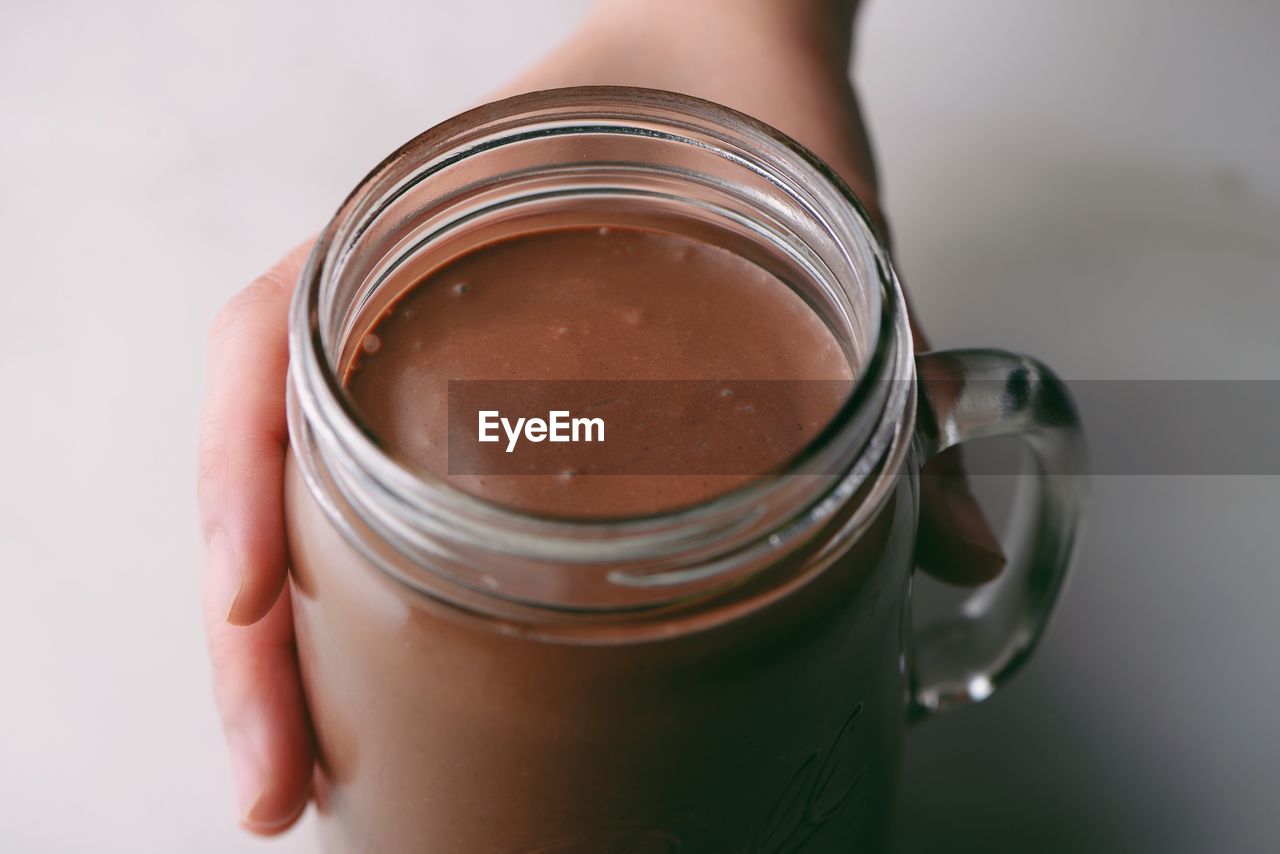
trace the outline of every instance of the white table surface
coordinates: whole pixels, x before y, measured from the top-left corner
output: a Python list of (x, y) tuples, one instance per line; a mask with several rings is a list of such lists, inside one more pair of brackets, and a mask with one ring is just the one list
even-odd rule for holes
[[(308, 821), (281, 840), (258, 842), (234, 828), (228, 773), (210, 696), (198, 607), (199, 539), (193, 502), (193, 452), (206, 328), (220, 302), (321, 223), (360, 176), (395, 145), (494, 88), (570, 27), (583, 2), (151, 2), (0, 3), (0, 547), (0, 852), (307, 852), (314, 846)], [(1278, 378), (1280, 366), (1280, 5), (1266, 0), (1069, 2), (873, 0), (863, 23), (858, 69), (883, 163), (904, 274), (938, 345), (998, 345), (1037, 353), (1070, 378)], [(900, 851), (1269, 853), (1280, 839), (1280, 477), (1098, 477), (1080, 566), (1050, 637), (1027, 674), (987, 704), (918, 729), (910, 738), (899, 839)]]

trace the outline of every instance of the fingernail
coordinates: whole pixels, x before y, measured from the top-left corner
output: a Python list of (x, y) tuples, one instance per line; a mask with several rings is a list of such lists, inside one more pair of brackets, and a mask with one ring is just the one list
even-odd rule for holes
[(217, 599), (219, 611), (226, 622), (234, 622), (232, 618), (244, 584), (244, 578), (230, 546), (230, 541), (224, 531), (218, 530), (213, 535), (208, 544), (209, 570)]
[(232, 730), (227, 733), (227, 740), (231, 757), (233, 782), (236, 798), (239, 820), (245, 824), (260, 824), (255, 818), (255, 812), (263, 797), (264, 777), (261, 764), (249, 741), (242, 732)]
[(969, 552), (967, 559), (976, 571), (989, 578), (994, 578), (1003, 569), (1007, 562), (1002, 546), (987, 522), (980, 506), (970, 492), (964, 489), (944, 488), (943, 496), (948, 516), (948, 526), (956, 543)]

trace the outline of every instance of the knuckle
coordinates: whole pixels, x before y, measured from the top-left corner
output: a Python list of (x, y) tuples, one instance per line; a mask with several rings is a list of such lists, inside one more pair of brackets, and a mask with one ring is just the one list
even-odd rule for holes
[(260, 278), (233, 296), (217, 314), (210, 329), (210, 340), (215, 342), (224, 340), (233, 336), (248, 323), (274, 291), (274, 286)]
[(239, 648), (238, 641), (220, 628), (207, 632), (207, 647), (216, 704), (223, 725), (231, 724), (240, 716), (240, 712), (248, 704), (249, 692), (245, 690), (246, 677), (245, 670), (253, 667), (252, 660), (247, 661)]
[(281, 301), (287, 300), (296, 276), (294, 265), (283, 261), (261, 275), (226, 302), (215, 318), (210, 328), (209, 337), (212, 342), (222, 341), (236, 334), (266, 309), (277, 307)]
[(198, 476), (201, 481), (206, 483), (218, 479), (224, 467), (225, 458), (223, 450), (223, 444), (219, 436), (215, 424), (206, 419), (198, 445), (197, 454)]
[(291, 255), (275, 265), (259, 277), (254, 284), (274, 290), (274, 297), (287, 296), (292, 292), (299, 273), (299, 267)]

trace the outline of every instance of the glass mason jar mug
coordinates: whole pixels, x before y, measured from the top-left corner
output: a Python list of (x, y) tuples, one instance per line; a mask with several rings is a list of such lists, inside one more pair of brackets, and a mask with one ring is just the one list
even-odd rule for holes
[[(986, 697), (1024, 661), (1041, 634), (1069, 564), (1081, 505), (1079, 427), (1060, 381), (1029, 358), (988, 350), (914, 356), (905, 305), (887, 256), (857, 200), (828, 168), (779, 132), (720, 106), (669, 93), (601, 86), (534, 93), (478, 108), (423, 133), (377, 167), (349, 197), (317, 242), (296, 292), (291, 316), (286, 507), (298, 652), (319, 753), (316, 788), (322, 839), (330, 851), (591, 854), (832, 852), (883, 848), (906, 721)], [(574, 225), (655, 227), (706, 239), (761, 265), (798, 292), (826, 322), (855, 370), (851, 394), (830, 425), (782, 470), (693, 507), (636, 518), (600, 520), (547, 518), (492, 504), (397, 462), (364, 424), (339, 381), (374, 320), (426, 270), (487, 241), (541, 227)], [(933, 454), (966, 440), (1006, 435), (1025, 438), (1038, 464), (1008, 569), (953, 617), (913, 638), (909, 601), (921, 465)], [(953, 380), (931, 389), (916, 383), (920, 372)]]

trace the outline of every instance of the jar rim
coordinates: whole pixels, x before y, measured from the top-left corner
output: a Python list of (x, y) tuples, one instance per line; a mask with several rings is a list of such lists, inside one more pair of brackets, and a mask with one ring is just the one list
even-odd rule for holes
[[(711, 525), (775, 494), (784, 478), (768, 476), (800, 472), (851, 441), (850, 433), (860, 425), (869, 433), (885, 434), (885, 422), (899, 420), (893, 412), (868, 419), (867, 405), (886, 384), (889, 397), (902, 398), (913, 391), (914, 369), (909, 325), (895, 273), (869, 213), (845, 182), (822, 160), (783, 132), (735, 110), (687, 95), (636, 87), (592, 86), (545, 90), (519, 95), (474, 108), (425, 131), (389, 155), (356, 186), (317, 239), (296, 288), (290, 312), (290, 392), (308, 425), (350, 455), (348, 471), (393, 492), (408, 508), (435, 511), (449, 504), (449, 519), (518, 529), (525, 545), (538, 538), (550, 538), (565, 560), (566, 545), (577, 539), (679, 540), (683, 527)], [(843, 248), (862, 256), (879, 289), (878, 316), (870, 343), (870, 358), (858, 366), (850, 392), (835, 416), (803, 448), (774, 471), (698, 503), (640, 515), (614, 518), (543, 516), (497, 503), (464, 491), (441, 475), (410, 469), (386, 451), (367, 428), (342, 388), (335, 348), (321, 319), (324, 285), (360, 233), (395, 194), (433, 163), (443, 167), (485, 145), (497, 130), (509, 131), (535, 119), (546, 121), (554, 115), (582, 122), (655, 121), (659, 115), (721, 128), (759, 149), (759, 156), (801, 178), (827, 214), (836, 216), (852, 244)], [(887, 410), (906, 410), (902, 399), (883, 403)], [(889, 437), (899, 445), (902, 424)], [(856, 484), (844, 484), (845, 499)], [(291, 411), (290, 430), (297, 428)]]

